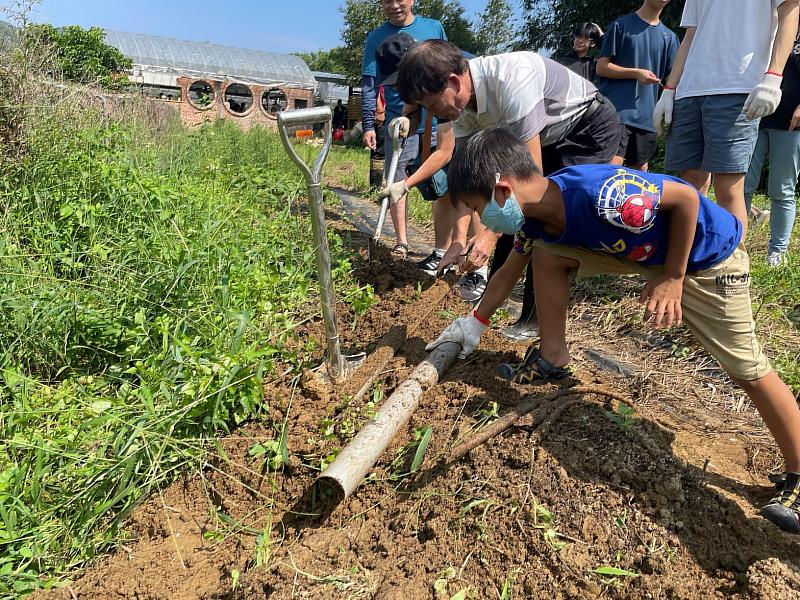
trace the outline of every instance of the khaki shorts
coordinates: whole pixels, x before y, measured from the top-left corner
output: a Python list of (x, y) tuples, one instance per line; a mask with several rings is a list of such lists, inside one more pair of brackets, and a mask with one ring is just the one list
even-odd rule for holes
[[(730, 375), (738, 379), (750, 381), (763, 377), (771, 371), (771, 367), (756, 337), (749, 290), (750, 284), (749, 257), (741, 245), (732, 255), (719, 264), (709, 269), (688, 273), (685, 278), (681, 305), (684, 321), (700, 343)], [(593, 251), (573, 246), (550, 244), (537, 239), (534, 246), (543, 248), (555, 255), (573, 259), (580, 263), (577, 276), (583, 278), (601, 274), (640, 274), (649, 280), (661, 274), (663, 266), (647, 266), (600, 251)]]

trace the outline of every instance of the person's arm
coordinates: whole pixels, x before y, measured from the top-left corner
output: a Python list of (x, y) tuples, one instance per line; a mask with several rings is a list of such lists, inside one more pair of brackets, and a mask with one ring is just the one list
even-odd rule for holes
[(772, 50), (771, 59), (767, 71), (779, 74), (782, 74), (787, 60), (792, 49), (798, 32), (798, 16), (800, 13), (800, 0), (785, 0), (777, 9), (778, 15), (778, 25), (774, 44)]
[(531, 255), (512, 251), (503, 265), (488, 282), (485, 292), (476, 311), (481, 318), (488, 321), (505, 300), (509, 297), (531, 260)]
[(602, 57), (597, 60), (596, 71), (598, 75), (612, 79), (630, 79), (637, 80), (643, 84), (655, 84), (660, 83), (660, 78), (651, 71), (644, 69), (624, 67), (618, 65), (612, 62), (611, 57)]
[(667, 79), (665, 89), (670, 90), (675, 90), (680, 81), (685, 65), (696, 31), (696, 27), (687, 27), (684, 37), (678, 49), (672, 69)]
[(455, 148), (455, 138), (451, 123), (442, 123), (437, 128), (437, 142), (436, 149), (420, 167), (416, 172), (407, 178), (406, 183), (407, 187), (411, 188), (431, 177), (450, 162)]
[(363, 75), (361, 84), (362, 90), (361, 106), (362, 114), (362, 127), (364, 134), (365, 143), (370, 149), (374, 150), (376, 146), (375, 131), (374, 132), (375, 115), (377, 104), (377, 97), (376, 90), (374, 86), (375, 78), (367, 75)]
[(681, 302), (684, 278), (686, 274), (688, 261), (696, 231), (700, 199), (697, 190), (685, 184), (665, 180), (663, 187), (663, 193), (657, 210), (663, 216), (664, 211), (669, 214), (668, 247), (662, 274), (649, 281), (640, 293), (640, 302), (646, 303), (645, 320), (653, 319), (653, 328), (664, 327), (668, 328), (675, 324), (680, 324), (682, 320)]

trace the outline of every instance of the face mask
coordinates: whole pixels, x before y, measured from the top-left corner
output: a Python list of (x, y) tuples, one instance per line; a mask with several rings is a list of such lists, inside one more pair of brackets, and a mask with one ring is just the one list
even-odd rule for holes
[[(496, 194), (493, 194), (492, 200), (486, 205), (481, 216), (481, 221), (487, 228), (498, 233), (512, 235), (520, 231), (525, 221), (524, 216), (513, 194), (507, 198), (503, 207), (500, 207), (496, 199)], [(496, 184), (500, 179), (500, 174), (496, 174)]]

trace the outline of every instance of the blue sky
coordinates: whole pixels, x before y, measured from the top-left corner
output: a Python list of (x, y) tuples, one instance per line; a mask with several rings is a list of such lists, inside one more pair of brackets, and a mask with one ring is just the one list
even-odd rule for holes
[[(277, 52), (308, 51), (327, 49), (339, 45), (342, 20), (339, 7), (344, 4), (344, 0), (215, 0), (44, 0), (37, 6), (34, 20), (60, 26), (69, 25), (94, 26), (121, 31), (142, 33)], [(461, 0), (469, 18), (485, 8), (486, 0)]]

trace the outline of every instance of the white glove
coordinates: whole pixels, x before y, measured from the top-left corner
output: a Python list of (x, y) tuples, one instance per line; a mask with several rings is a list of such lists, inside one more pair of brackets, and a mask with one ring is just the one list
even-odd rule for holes
[(743, 111), (749, 120), (754, 120), (771, 114), (776, 110), (782, 95), (781, 89), (782, 77), (774, 74), (767, 73), (756, 87), (752, 90), (744, 104)]
[(669, 89), (664, 89), (659, 100), (656, 105), (653, 117), (656, 133), (660, 136), (664, 136), (671, 125), (672, 120), (675, 96), (675, 90)]
[(435, 341), (428, 344), (425, 349), (429, 352), (435, 349), (442, 344), (448, 342), (454, 342), (460, 344), (462, 348), (459, 358), (464, 359), (476, 349), (480, 342), (480, 338), (486, 326), (473, 315), (465, 317), (460, 317), (450, 324), (440, 336)]
[(410, 191), (406, 184), (405, 179), (392, 184), (381, 190), (378, 195), (378, 199), (382, 199), (388, 197), (390, 202), (390, 205), (393, 206), (405, 195)]
[(394, 119), (389, 123), (389, 130), (391, 131), (395, 127), (399, 126), (399, 138), (403, 139), (407, 138), (410, 132), (410, 120), (406, 117), (402, 116)]

